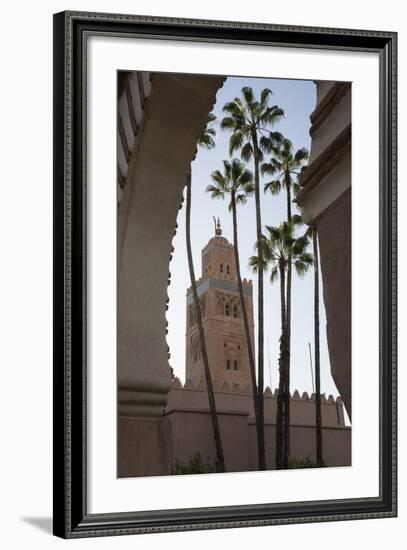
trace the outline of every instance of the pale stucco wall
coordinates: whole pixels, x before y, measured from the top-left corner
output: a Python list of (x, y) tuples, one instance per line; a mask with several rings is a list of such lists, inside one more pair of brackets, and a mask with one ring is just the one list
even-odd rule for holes
[[(140, 422), (132, 422), (122, 417), (119, 422), (119, 436), (123, 442), (119, 454), (119, 477), (144, 476), (169, 474), (176, 461), (182, 464), (187, 464), (192, 456), (199, 452), (203, 460), (213, 465), (216, 459), (212, 427), (207, 394), (206, 390), (173, 387), (169, 393), (165, 413), (162, 418)], [(254, 471), (258, 470), (256, 434), (252, 396), (245, 394), (216, 392), (215, 397), (227, 472)], [(351, 428), (344, 425), (343, 405), (341, 399), (324, 396), (322, 404), (323, 448), (323, 457), (327, 466), (351, 466)], [(291, 412), (291, 459), (301, 460), (309, 458), (315, 462), (315, 400), (306, 394), (300, 396), (296, 391), (290, 400)], [(264, 402), (265, 408), (265, 427), (266, 461), (267, 468), (274, 468), (276, 398), (267, 391)], [(143, 453), (133, 445), (134, 439), (142, 442)], [(150, 459), (147, 464), (142, 462), (147, 449)]]
[[(165, 417), (169, 420), (171, 426), (172, 458), (186, 464), (190, 457), (197, 452), (211, 464), (215, 464), (215, 452), (208, 400), (206, 390), (171, 389), (169, 394)], [(249, 471), (258, 469), (256, 435), (252, 395), (216, 392), (215, 396), (226, 463), (227, 471)], [(340, 398), (334, 400), (331, 396), (328, 400), (323, 398), (322, 409), (323, 439), (323, 456), (327, 466), (351, 466), (351, 428), (344, 425), (343, 405)], [(290, 401), (291, 409), (291, 458), (299, 460), (308, 458), (315, 461), (315, 400), (307, 397), (302, 398), (293, 396)], [(265, 435), (267, 468), (274, 468), (275, 426), (276, 401), (275, 396), (267, 396), (265, 400)]]

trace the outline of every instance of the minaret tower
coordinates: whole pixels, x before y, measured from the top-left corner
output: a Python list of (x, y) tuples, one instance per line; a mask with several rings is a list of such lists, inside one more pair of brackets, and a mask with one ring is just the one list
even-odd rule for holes
[[(244, 392), (251, 392), (251, 381), (246, 340), (237, 281), (234, 248), (222, 234), (219, 217), (215, 226), (215, 235), (202, 250), (202, 276), (197, 281), (197, 289), (200, 302), (210, 369), (215, 389), (225, 391), (236, 389), (237, 384)], [(187, 292), (186, 373), (186, 383), (196, 385), (205, 379), (199, 336), (191, 288)], [(252, 282), (243, 279), (243, 291), (247, 311), (252, 344), (254, 351), (254, 332), (252, 290)]]

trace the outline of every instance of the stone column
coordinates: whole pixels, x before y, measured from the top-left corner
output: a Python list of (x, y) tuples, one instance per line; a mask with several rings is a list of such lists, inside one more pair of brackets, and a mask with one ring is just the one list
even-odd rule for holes
[(136, 150), (130, 159), (125, 191), (119, 212), (118, 270), (118, 477), (169, 473), (172, 459), (168, 441), (168, 426), (163, 424), (162, 416), (171, 382), (166, 339), (166, 307), (170, 257), (177, 216), (190, 163), (195, 155), (197, 140), (206, 124), (208, 115), (212, 108), (217, 90), (223, 84), (223, 78), (214, 76), (158, 74), (152, 76), (150, 95), (146, 101), (143, 122)]
[(317, 90), (317, 105), (311, 116), (311, 131), (312, 141), (309, 166), (304, 170), (301, 176), (302, 188), (298, 195), (298, 200), (305, 223), (316, 226), (318, 231), (321, 266), (327, 322), (327, 335), (332, 375), (342, 398), (349, 417), (351, 417), (351, 84), (338, 82), (316, 82)]

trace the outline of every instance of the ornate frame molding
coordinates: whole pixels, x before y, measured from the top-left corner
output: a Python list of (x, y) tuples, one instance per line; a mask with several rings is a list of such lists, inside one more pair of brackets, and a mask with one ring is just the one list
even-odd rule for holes
[[(390, 517), (395, 517), (397, 509), (397, 400), (396, 396), (397, 326), (397, 229), (396, 225), (397, 131), (397, 34), (388, 32), (220, 21), (197, 20), (81, 12), (60, 12), (54, 18), (54, 535), (66, 538), (253, 526)], [(86, 284), (86, 110), (86, 42), (88, 36), (102, 34), (114, 37), (132, 36), (151, 37), (167, 40), (181, 40), (375, 52), (379, 54), (380, 62), (380, 341), (380, 492), (380, 497), (341, 500), (254, 505), (91, 515), (87, 513), (86, 418)]]

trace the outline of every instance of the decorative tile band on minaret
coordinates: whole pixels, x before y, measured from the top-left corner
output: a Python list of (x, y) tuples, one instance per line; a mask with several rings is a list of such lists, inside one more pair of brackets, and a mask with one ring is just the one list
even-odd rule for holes
[[(197, 282), (198, 295), (200, 302), (210, 369), (214, 384), (218, 387), (232, 387), (235, 383), (242, 387), (251, 388), (251, 383), (247, 347), (239, 294), (233, 245), (223, 236), (219, 218), (215, 220), (215, 235), (202, 250), (202, 273)], [(186, 354), (186, 383), (196, 385), (204, 378), (204, 369), (202, 359), (200, 341), (191, 289), (187, 289)], [(254, 350), (254, 330), (252, 292), (252, 281), (243, 279), (243, 291), (247, 312), (252, 345)]]

